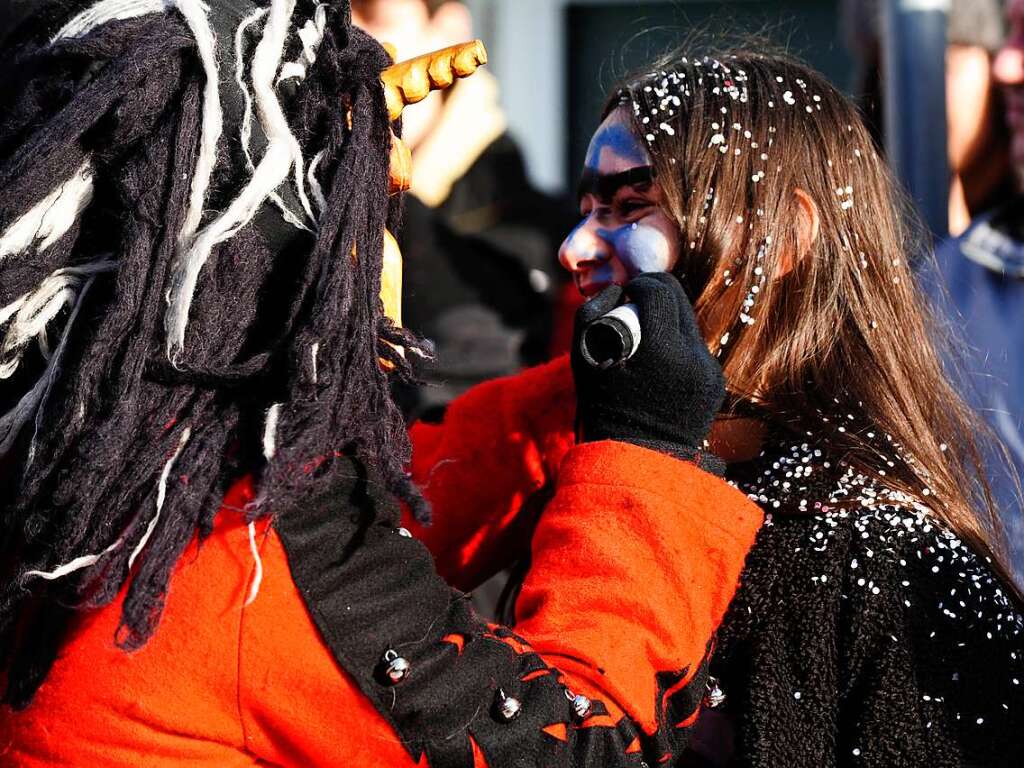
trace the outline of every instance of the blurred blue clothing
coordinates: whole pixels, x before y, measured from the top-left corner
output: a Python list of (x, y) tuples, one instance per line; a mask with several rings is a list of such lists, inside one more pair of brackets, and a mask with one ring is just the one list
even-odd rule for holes
[[(967, 400), (979, 408), (1009, 451), (1018, 474), (1024, 474), (1024, 198), (1019, 198), (975, 220), (960, 238), (947, 241), (937, 248), (938, 269), (948, 295), (944, 297), (938, 284), (930, 287), (937, 308), (967, 344)], [(993, 455), (988, 458), (990, 483), (1007, 530), (1013, 564), (1018, 580), (1024, 581), (1024, 515), (1013, 478)]]

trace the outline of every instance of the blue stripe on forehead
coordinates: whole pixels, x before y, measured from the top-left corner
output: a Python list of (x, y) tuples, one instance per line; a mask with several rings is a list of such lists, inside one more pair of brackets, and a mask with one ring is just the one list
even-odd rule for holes
[(602, 155), (606, 153), (640, 166), (650, 165), (650, 158), (645, 148), (625, 123), (617, 122), (611, 122), (602, 125), (592, 139), (586, 156), (585, 169), (593, 171), (598, 171)]

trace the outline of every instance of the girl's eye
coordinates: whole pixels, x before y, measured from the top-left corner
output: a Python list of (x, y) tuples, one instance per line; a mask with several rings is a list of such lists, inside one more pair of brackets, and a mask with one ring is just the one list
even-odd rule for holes
[(651, 203), (640, 200), (629, 200), (624, 202), (620, 205), (620, 209), (623, 214), (628, 215), (650, 207)]

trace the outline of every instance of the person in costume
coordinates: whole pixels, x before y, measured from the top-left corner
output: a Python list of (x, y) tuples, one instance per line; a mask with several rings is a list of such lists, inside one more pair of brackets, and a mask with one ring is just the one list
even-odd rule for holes
[[(909, 213), (855, 108), (819, 74), (782, 54), (738, 50), (711, 56), (670, 55), (613, 94), (591, 143), (580, 183), (580, 223), (562, 245), (561, 257), (595, 316), (636, 297), (631, 283), (651, 272), (687, 287), (706, 345), (723, 366), (729, 398), (708, 434), (709, 451), (727, 462), (726, 477), (764, 510), (767, 519), (745, 564), (740, 587), (715, 638), (707, 702), (678, 766), (1017, 766), (1024, 760), (1024, 618), (1003, 557), (998, 522), (980, 465), (985, 429), (946, 379), (907, 257), (918, 250)], [(519, 557), (529, 558), (529, 525), (556, 484), (575, 437), (600, 437), (609, 405), (562, 360), (481, 386), (451, 404), (442, 425), (416, 425), (414, 467), (429, 479), (438, 518), (460, 503), (487, 517), (470, 520), (435, 551), (450, 551), (466, 578), (475, 580)], [(667, 412), (680, 397), (674, 381), (637, 368), (628, 359), (618, 370), (631, 383), (613, 417), (618, 435), (635, 429), (650, 446), (669, 439), (678, 425)], [(667, 410), (653, 420), (647, 403), (653, 398)]]
[[(701, 444), (725, 393), (720, 370), (700, 338), (692, 308), (677, 283), (648, 278), (631, 285), (647, 337), (634, 364), (676, 384), (672, 402), (650, 401), (652, 419), (676, 424), (671, 436), (619, 430), (616, 407), (632, 384), (620, 371), (596, 371), (578, 360), (579, 390), (607, 404), (588, 439), (567, 451), (557, 486), (535, 529), (534, 566), (523, 586), (516, 631), (476, 619), (465, 596), (439, 578), (431, 553), (402, 526), (399, 499), (422, 529), (437, 485), (425, 476), (425, 497), (406, 473), (411, 441), (389, 391), (390, 380), (411, 377), (406, 355), (425, 354), (422, 343), (394, 323), (400, 286), (391, 234), (407, 165), (396, 122), (404, 103), (473, 70), (485, 56), (477, 43), (394, 66), (381, 45), (351, 25), (348, 3), (104, 0), (40, 3), (13, 34), (0, 121), (0, 594), (0, 765), (22, 766), (606, 766), (663, 765), (681, 754), (706, 688), (708, 643), (726, 608), (763, 513), (717, 475)], [(438, 551), (445, 571), (460, 555)]]

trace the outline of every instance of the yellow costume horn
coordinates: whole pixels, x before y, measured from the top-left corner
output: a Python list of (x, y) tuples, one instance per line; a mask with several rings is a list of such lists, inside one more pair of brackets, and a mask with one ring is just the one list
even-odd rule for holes
[[(421, 101), (432, 91), (448, 88), (456, 79), (469, 76), (487, 61), (487, 54), (482, 41), (476, 40), (471, 42), (454, 46), (397, 63), (383, 71), (381, 77), (390, 118), (393, 122), (400, 117), (405, 106)], [(402, 268), (402, 256), (397, 242), (390, 231), (385, 231), (384, 263), (382, 268), (381, 299), (385, 312), (396, 324), (401, 325)], [(411, 152), (402, 140), (393, 134), (390, 154), (389, 193), (394, 194), (408, 189), (411, 181)], [(385, 46), (393, 59), (394, 53), (392, 48)]]
[(422, 101), (431, 91), (446, 89), (457, 79), (469, 76), (488, 60), (486, 50), (480, 39), (470, 42), (450, 47), (394, 64), (383, 72), (381, 78), (384, 85), (386, 100), (391, 120), (398, 120), (405, 106)]

